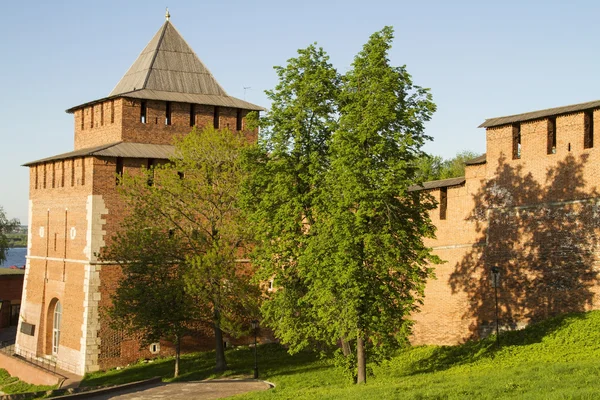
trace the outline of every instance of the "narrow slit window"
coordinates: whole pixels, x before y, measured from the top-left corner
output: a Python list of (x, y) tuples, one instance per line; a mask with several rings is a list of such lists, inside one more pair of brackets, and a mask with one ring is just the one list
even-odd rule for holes
[(62, 160), (61, 163), (61, 187), (64, 187), (65, 185), (65, 160)]
[(555, 154), (556, 152), (556, 142), (557, 138), (556, 131), (556, 118), (550, 118), (548, 119), (547, 132), (548, 135), (547, 140), (547, 154)]
[(146, 101), (141, 101), (140, 114), (140, 122), (144, 124), (146, 123), (147, 119), (147, 106)]
[(37, 165), (34, 167), (35, 181), (35, 189), (38, 189), (38, 179), (39, 169), (39, 165)]
[(116, 184), (118, 185), (123, 175), (123, 158), (121, 157), (117, 157), (116, 160)]
[(444, 187), (440, 188), (440, 220), (446, 220), (447, 214), (447, 187)]
[(594, 137), (594, 130), (593, 111), (586, 111), (584, 114), (584, 149), (588, 149), (593, 147)]
[(154, 177), (155, 179), (154, 170), (154, 159), (150, 158), (147, 160), (148, 178), (147, 185), (149, 186), (153, 186), (154, 184)]
[(512, 153), (513, 151), (512, 158), (515, 159), (520, 159), (521, 157), (521, 129), (520, 124), (515, 124), (512, 128), (513, 132), (512, 133), (512, 138), (513, 146)]
[(114, 117), (115, 111), (114, 100), (111, 100), (111, 123), (114, 123)]
[(214, 109), (213, 123), (214, 129), (219, 129), (220, 110), (218, 106), (215, 106)]
[(58, 354), (60, 339), (61, 326), (62, 312), (62, 306), (60, 302), (61, 301), (57, 301), (55, 305), (53, 318), (52, 351), (54, 355)]
[(47, 185), (47, 164), (44, 163), (43, 166), (43, 189), (46, 189)]
[(241, 109), (237, 109), (236, 118), (236, 129), (237, 131), (241, 131), (242, 129), (242, 111)]
[(70, 160), (71, 164), (71, 186), (73, 187), (75, 184), (75, 159), (72, 159)]
[(91, 106), (90, 111), (90, 128), (93, 128), (94, 126), (94, 106)]
[(84, 186), (85, 184), (85, 158), (81, 158), (81, 185)]
[(101, 103), (100, 106), (100, 125), (103, 126), (104, 124), (104, 103)]
[(83, 107), (81, 110), (81, 130), (84, 130), (85, 126), (85, 110)]
[(51, 184), (52, 182), (52, 188), (55, 188), (56, 174), (56, 169), (54, 161), (52, 164), (52, 179)]
[(172, 123), (172, 109), (171, 102), (166, 102), (166, 110), (165, 121), (165, 125), (171, 125)]
[(189, 110), (190, 118), (190, 127), (196, 126), (195, 125), (195, 106), (194, 104), (190, 104), (190, 112)]

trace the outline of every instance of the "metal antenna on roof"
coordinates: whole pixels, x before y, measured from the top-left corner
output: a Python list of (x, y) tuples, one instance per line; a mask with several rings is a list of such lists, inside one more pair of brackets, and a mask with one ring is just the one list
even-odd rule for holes
[(166, 8), (166, 12), (165, 16), (167, 22), (168, 21), (170, 20), (170, 14), (167, 6)]

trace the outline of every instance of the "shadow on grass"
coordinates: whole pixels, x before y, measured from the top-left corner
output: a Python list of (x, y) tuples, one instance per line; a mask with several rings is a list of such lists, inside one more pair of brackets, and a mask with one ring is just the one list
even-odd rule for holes
[(568, 335), (570, 332), (561, 332), (561, 329), (576, 321), (588, 318), (589, 314), (583, 313), (570, 313), (549, 319), (529, 326), (523, 330), (504, 332), (500, 333), (500, 347), (497, 346), (495, 334), (479, 341), (470, 341), (458, 346), (442, 346), (435, 349), (428, 357), (416, 361), (409, 367), (409, 375), (433, 372), (444, 370), (457, 366), (471, 364), (484, 359), (492, 359), (506, 347), (515, 346), (525, 346), (540, 342), (552, 335)]
[[(97, 386), (121, 384), (143, 380), (158, 376), (162, 377), (166, 381), (181, 381), (202, 380), (212, 378), (234, 376), (250, 377), (253, 373), (254, 363), (254, 348), (239, 347), (227, 350), (226, 355), (229, 369), (223, 373), (215, 373), (214, 369), (215, 361), (215, 352), (209, 352), (195, 353), (183, 355), (180, 362), (180, 374), (178, 378), (173, 379), (174, 367), (174, 358), (158, 359), (129, 366), (119, 370), (115, 369), (108, 371), (88, 374), (81, 383), (81, 386)], [(280, 344), (265, 344), (258, 347), (258, 363), (260, 374), (265, 376), (282, 375), (288, 375), (326, 368), (324, 364), (313, 364), (320, 359), (317, 354), (310, 352), (302, 352), (291, 356)]]

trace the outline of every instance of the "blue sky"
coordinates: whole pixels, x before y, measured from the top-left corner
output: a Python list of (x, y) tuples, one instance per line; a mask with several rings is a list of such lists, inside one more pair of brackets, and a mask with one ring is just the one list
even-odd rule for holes
[(387, 25), (395, 27), (396, 36), (390, 57), (393, 64), (406, 66), (416, 85), (430, 88), (438, 110), (426, 128), (434, 140), (426, 149), (431, 153), (448, 159), (463, 149), (485, 152), (485, 131), (476, 127), (487, 118), (600, 99), (598, 23), (600, 3), (591, 1), (387, 1), (316, 1), (290, 2), (282, 0), (228, 1), (102, 1), (6, 2), (2, 5), (0, 81), (0, 169), (3, 173), (0, 188), (0, 204), (11, 218), (15, 217), (27, 224), (28, 172), (22, 163), (73, 150), (73, 118), (63, 110), (79, 104), (107, 96), (164, 21), (165, 6), (169, 6), (172, 22), (229, 94), (269, 108), (264, 91), (276, 85), (275, 65), (283, 65), (299, 49), (316, 42), (325, 49), (340, 72), (345, 72), (369, 35)]

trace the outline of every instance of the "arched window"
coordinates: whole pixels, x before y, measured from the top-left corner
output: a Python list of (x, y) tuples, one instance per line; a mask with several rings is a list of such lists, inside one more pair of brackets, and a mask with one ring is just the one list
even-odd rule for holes
[(52, 354), (57, 354), (59, 346), (60, 338), (60, 329), (62, 313), (62, 306), (59, 300), (55, 304), (53, 320), (52, 350)]

